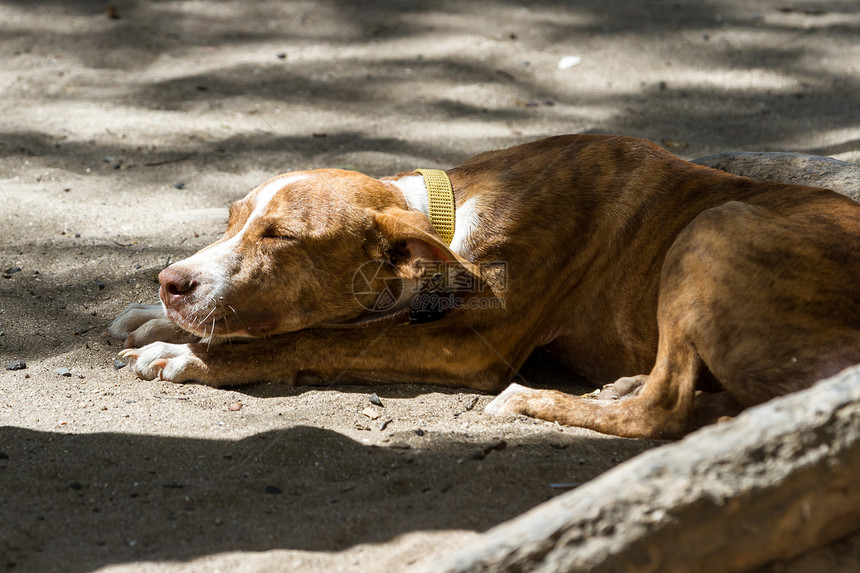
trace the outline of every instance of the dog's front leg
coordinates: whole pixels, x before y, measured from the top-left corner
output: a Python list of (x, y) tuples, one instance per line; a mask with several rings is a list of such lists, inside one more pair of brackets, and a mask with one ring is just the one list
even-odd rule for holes
[(135, 303), (130, 305), (117, 316), (103, 333), (106, 337), (124, 341), (124, 348), (140, 347), (158, 341), (174, 343), (181, 343), (197, 341), (200, 337), (189, 333), (167, 318), (161, 305), (148, 305)]
[(352, 329), (311, 329), (270, 338), (214, 345), (153, 343), (142, 348), (123, 351), (122, 356), (129, 360), (131, 369), (141, 378), (185, 382), (194, 381), (213, 386), (239, 385), (260, 381), (278, 381), (288, 383), (412, 382), (468, 387), (485, 390), (498, 390), (512, 377), (532, 348), (515, 340), (501, 329), (475, 328), (459, 325), (439, 323)]
[[(139, 349), (129, 348), (120, 352), (119, 356), (127, 360), (132, 370), (139, 377), (146, 380), (151, 380), (157, 378), (179, 382), (185, 382), (196, 380), (207, 382), (209, 368), (199, 355), (199, 350), (195, 354), (195, 347), (203, 346), (199, 344), (178, 344), (163, 342), (153, 342)], [(213, 382), (213, 386), (220, 385)]]

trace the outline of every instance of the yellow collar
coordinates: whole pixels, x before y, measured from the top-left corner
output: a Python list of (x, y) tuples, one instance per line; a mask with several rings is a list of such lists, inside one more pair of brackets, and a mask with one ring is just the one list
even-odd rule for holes
[(452, 185), (445, 171), (437, 169), (415, 169), (415, 171), (423, 176), (428, 195), (429, 209), (429, 218), (431, 223), (446, 244), (450, 245), (454, 235), (455, 227), (455, 206)]

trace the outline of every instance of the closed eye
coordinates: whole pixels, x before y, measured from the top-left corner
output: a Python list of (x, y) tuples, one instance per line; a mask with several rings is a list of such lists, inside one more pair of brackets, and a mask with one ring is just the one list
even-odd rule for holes
[(264, 229), (260, 236), (260, 240), (295, 242), (298, 238), (297, 234), (294, 234), (290, 229), (276, 225), (267, 225)]
[(257, 246), (263, 254), (272, 255), (279, 253), (291, 252), (299, 242), (296, 236), (278, 233), (261, 235), (257, 241)]
[(283, 241), (286, 242), (294, 242), (298, 241), (298, 237), (292, 235), (282, 234), (267, 234), (263, 236), (262, 235), (261, 240)]

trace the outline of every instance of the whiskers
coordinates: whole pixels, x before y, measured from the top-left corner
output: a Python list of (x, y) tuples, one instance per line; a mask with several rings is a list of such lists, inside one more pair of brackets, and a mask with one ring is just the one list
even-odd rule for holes
[[(231, 305), (227, 305), (227, 307), (235, 316), (237, 321), (242, 328), (243, 329), (247, 332), (248, 330), (247, 328), (239, 316), (237, 312)], [(226, 322), (226, 317), (225, 320)]]
[(208, 351), (211, 345), (216, 325), (216, 320), (214, 316), (212, 319), (212, 329), (211, 334), (207, 342), (207, 351)]
[(184, 329), (199, 337), (199, 343), (205, 344), (208, 351), (212, 344), (219, 344), (223, 342), (231, 342), (233, 338), (251, 336), (247, 326), (233, 306), (211, 300), (198, 311), (192, 308), (180, 312), (175, 311), (171, 319)]
[[(217, 305), (213, 305), (207, 314), (201, 319), (194, 324), (194, 330), (198, 330), (203, 323), (206, 323), (208, 320), (214, 313), (217, 309)], [(209, 338), (214, 334), (215, 324), (215, 319), (213, 316), (212, 330), (208, 334)], [(203, 333), (202, 338), (207, 338), (207, 326), (203, 326)]]
[[(201, 343), (205, 342), (207, 345), (207, 351), (208, 351), (215, 337), (216, 326), (218, 318), (214, 315), (218, 309), (218, 305), (214, 304), (209, 310), (209, 312), (202, 318), (193, 322), (193, 330), (198, 332), (202, 328)], [(208, 323), (211, 317), (211, 329)]]

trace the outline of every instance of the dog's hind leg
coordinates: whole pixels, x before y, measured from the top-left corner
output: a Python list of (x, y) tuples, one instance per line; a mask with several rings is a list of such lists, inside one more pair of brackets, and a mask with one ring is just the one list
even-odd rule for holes
[(680, 437), (689, 431), (693, 415), (696, 382), (701, 365), (701, 360), (692, 345), (681, 341), (661, 340), (657, 361), (638, 393), (620, 400), (604, 400), (578, 397), (552, 390), (535, 390), (514, 384), (509, 387), (486, 407), (485, 412), (495, 415), (520, 414), (540, 419), (626, 437), (642, 437), (663, 439)]
[[(485, 411), (491, 414), (520, 414), (626, 437), (677, 438), (690, 431), (693, 418), (696, 386), (703, 363), (691, 336), (701, 315), (697, 310), (697, 292), (688, 279), (691, 270), (684, 263), (689, 262), (695, 267), (696, 261), (679, 260), (669, 255), (663, 269), (657, 315), (659, 338), (656, 361), (649, 375), (619, 379), (607, 389), (605, 397), (618, 397), (622, 399), (596, 399), (571, 396), (557, 391), (533, 390), (518, 386), (510, 387), (489, 404)], [(683, 257), (685, 250), (675, 248), (676, 257)]]

